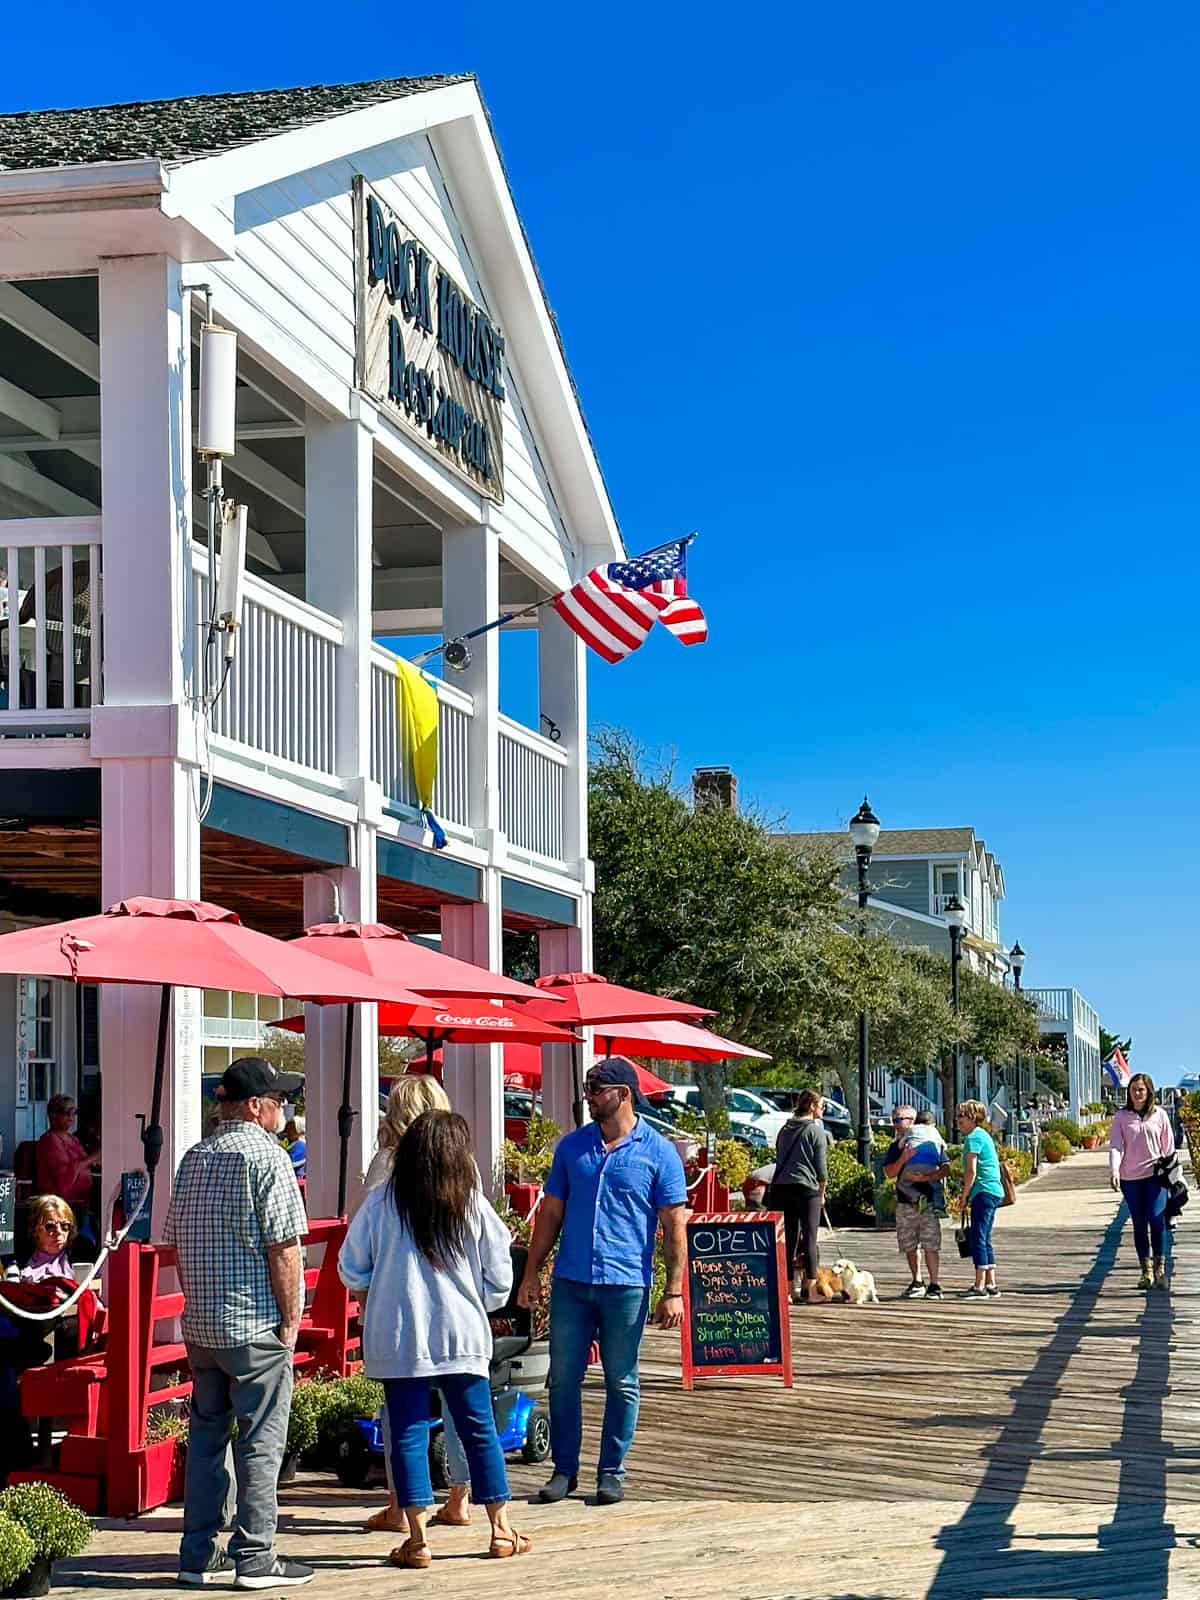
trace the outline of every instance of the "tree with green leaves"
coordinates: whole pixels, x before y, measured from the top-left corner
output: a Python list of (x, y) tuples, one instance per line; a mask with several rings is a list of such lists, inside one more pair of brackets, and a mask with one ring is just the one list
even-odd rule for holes
[(1118, 1035), (1110, 1033), (1102, 1024), (1099, 1029), (1100, 1039), (1100, 1055), (1102, 1061), (1106, 1060), (1119, 1048), (1128, 1060), (1132, 1052), (1132, 1037), (1122, 1038)]

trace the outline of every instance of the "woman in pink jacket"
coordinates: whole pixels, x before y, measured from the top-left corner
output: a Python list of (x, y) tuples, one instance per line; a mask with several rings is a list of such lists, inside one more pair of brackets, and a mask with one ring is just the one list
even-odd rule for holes
[(1164, 1216), (1169, 1191), (1154, 1168), (1159, 1157), (1174, 1153), (1176, 1146), (1170, 1119), (1157, 1102), (1154, 1084), (1145, 1073), (1136, 1073), (1128, 1083), (1126, 1105), (1113, 1119), (1110, 1142), (1110, 1178), (1112, 1189), (1122, 1192), (1130, 1215), (1141, 1272), (1137, 1287), (1168, 1289), (1167, 1233)]

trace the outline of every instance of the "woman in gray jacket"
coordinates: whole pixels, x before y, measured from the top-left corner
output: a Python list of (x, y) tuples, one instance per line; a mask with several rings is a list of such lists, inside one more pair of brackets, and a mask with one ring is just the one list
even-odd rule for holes
[(481, 1195), (466, 1122), (455, 1113), (433, 1109), (415, 1119), (399, 1145), (390, 1182), (371, 1190), (351, 1224), (339, 1256), (339, 1273), (362, 1307), (362, 1347), (366, 1374), (383, 1382), (390, 1424), (392, 1477), (408, 1523), (410, 1537), (390, 1555), (397, 1567), (428, 1567), (431, 1556), (426, 1537), (426, 1514), (434, 1501), (428, 1465), (428, 1422), (432, 1384), (437, 1383), (468, 1457), (474, 1498), (485, 1505), (491, 1525), (490, 1555), (499, 1559), (527, 1553), (531, 1542), (513, 1529), (508, 1516), (509, 1487), (494, 1420), (488, 1376), (492, 1339), (487, 1312), (505, 1305), (513, 1285), (509, 1231)]
[(775, 1172), (770, 1191), (770, 1206), (784, 1214), (787, 1265), (793, 1279), (792, 1302), (799, 1304), (810, 1302), (819, 1264), (818, 1231), (826, 1189), (828, 1135), (820, 1118), (821, 1096), (808, 1089), (800, 1094), (794, 1113), (778, 1134)]

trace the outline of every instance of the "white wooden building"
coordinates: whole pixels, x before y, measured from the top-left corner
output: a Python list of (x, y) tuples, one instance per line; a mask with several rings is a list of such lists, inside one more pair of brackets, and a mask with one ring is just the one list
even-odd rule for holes
[[(440, 852), (422, 825), (396, 714), (396, 660), (381, 638), (461, 632), (559, 589), (623, 547), (543, 289), (474, 79), (401, 80), (0, 117), (0, 678), (0, 912), (7, 926), (92, 911), (128, 895), (203, 896), (284, 937), (335, 914), (439, 934), (446, 951), (498, 970), (505, 929), (537, 931), (543, 971), (590, 965), (590, 878), (586, 832), (586, 704), (583, 647), (547, 606), (537, 613), (539, 724), (525, 727), (499, 714), (499, 636), (474, 640), (470, 667), (438, 686), (441, 764), (433, 809), (450, 837)], [(73, 992), (0, 979), (0, 1131), (6, 1144), (41, 1133), (45, 1096), (100, 1068), (105, 1181), (141, 1163), (136, 1113), (148, 1109), (157, 996), (110, 985), (99, 994), (99, 1034)], [(250, 508), (246, 602), (236, 666), (210, 720), (196, 710), (209, 577), (194, 430), (198, 332), (209, 293), (213, 322), (237, 333), (237, 451), (225, 464), (225, 490)], [(309, 1202), (314, 1216), (333, 1210), (343, 1008), (332, 1008), (308, 1027)], [(198, 991), (177, 1004), (164, 1167), (199, 1136), (202, 1013)], [(498, 1050), (480, 1046), (448, 1053), (447, 1088), (473, 1125), (486, 1172), (503, 1128)], [(375, 1134), (376, 1058), (371, 1015), (355, 1035), (356, 1164), (366, 1164)], [(10, 1045), (41, 1006), (43, 1062)], [(549, 1074), (550, 1112), (566, 1119), (566, 1073)], [(430, 395), (444, 384), (447, 410), (430, 416)], [(212, 806), (201, 821), (199, 796), (210, 773)]]

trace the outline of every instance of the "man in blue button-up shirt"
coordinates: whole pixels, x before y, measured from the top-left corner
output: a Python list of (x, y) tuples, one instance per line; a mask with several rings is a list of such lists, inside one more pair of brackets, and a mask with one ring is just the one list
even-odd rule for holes
[(676, 1148), (636, 1116), (638, 1087), (635, 1069), (620, 1057), (595, 1063), (584, 1084), (593, 1121), (565, 1136), (558, 1145), (533, 1232), (519, 1303), (531, 1308), (538, 1298), (538, 1273), (558, 1239), (550, 1312), (550, 1414), (554, 1474), (539, 1494), (542, 1501), (559, 1501), (577, 1488), (582, 1432), (582, 1387), (592, 1342), (598, 1342), (607, 1390), (598, 1467), (597, 1500), (607, 1505), (623, 1499), (623, 1463), (635, 1431), (640, 1397), (638, 1358), (648, 1310), (655, 1236), (662, 1221), (667, 1284), (656, 1314), (661, 1327), (678, 1327), (682, 1319), (686, 1185), (682, 1164)]

